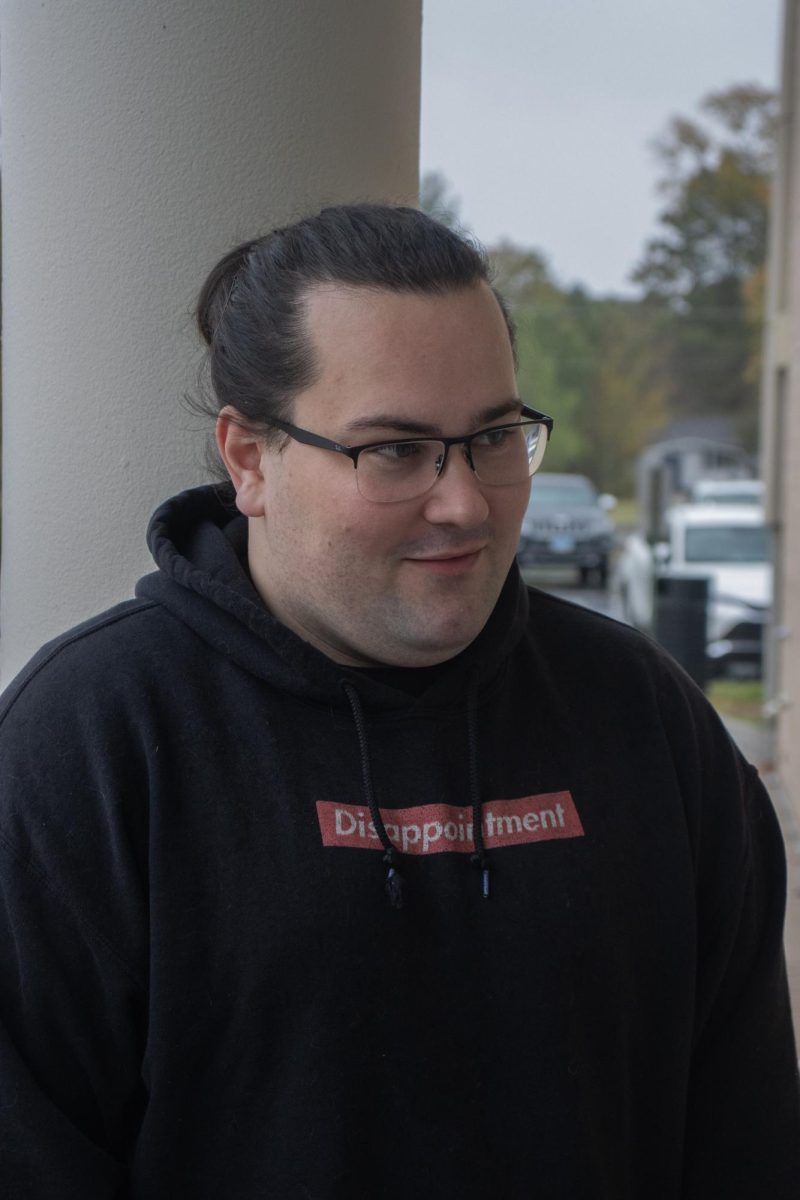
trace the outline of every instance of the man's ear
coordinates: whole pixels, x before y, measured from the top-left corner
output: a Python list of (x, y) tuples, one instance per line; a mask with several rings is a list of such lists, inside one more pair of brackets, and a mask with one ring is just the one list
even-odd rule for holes
[(216, 425), (216, 443), (223, 462), (230, 476), (236, 492), (236, 503), (239, 511), (248, 517), (259, 517), (264, 515), (264, 477), (262, 469), (263, 441), (258, 435), (243, 424), (241, 415), (229, 405), (219, 412)]

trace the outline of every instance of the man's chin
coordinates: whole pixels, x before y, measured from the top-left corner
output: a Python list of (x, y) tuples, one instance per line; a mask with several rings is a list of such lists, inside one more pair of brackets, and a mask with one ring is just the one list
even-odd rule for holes
[(484, 587), (433, 596), (396, 592), (382, 603), (377, 600), (363, 610), (364, 622), (353, 625), (352, 614), (348, 614), (347, 629), (338, 637), (326, 637), (324, 644), (314, 638), (319, 648), (330, 657), (353, 666), (383, 666), (409, 668), (433, 666), (452, 659), (469, 646), (482, 631), (496, 603), (502, 584), (484, 582)]
[(387, 645), (384, 650), (387, 664), (402, 667), (422, 667), (438, 665), (455, 657), (470, 645), (480, 633), (488, 618), (489, 612), (479, 618), (469, 621), (463, 619), (433, 626), (429, 622), (424, 629), (410, 630), (405, 638), (395, 638), (392, 645)]

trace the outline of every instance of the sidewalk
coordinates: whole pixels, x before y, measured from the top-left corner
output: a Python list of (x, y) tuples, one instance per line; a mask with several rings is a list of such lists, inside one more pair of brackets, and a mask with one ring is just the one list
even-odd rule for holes
[(786, 849), (788, 872), (787, 907), (785, 933), (785, 946), (796, 1037), (800, 1049), (800, 828), (774, 773), (773, 738), (770, 732), (752, 723), (724, 717), (729, 732), (747, 758), (758, 768), (769, 791), (782, 827)]

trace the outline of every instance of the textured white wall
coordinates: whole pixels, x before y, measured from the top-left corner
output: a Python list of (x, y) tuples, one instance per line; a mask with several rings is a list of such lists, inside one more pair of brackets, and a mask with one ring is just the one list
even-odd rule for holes
[(136, 577), (150, 567), (143, 534), (149, 513), (169, 492), (202, 481), (204, 436), (179, 404), (184, 391), (192, 389), (201, 357), (190, 311), (207, 269), (234, 243), (329, 202), (365, 199), (414, 201), (417, 189), (421, 0), (73, 0), (4, 0), (2, 29), (3, 153), (4, 476), (0, 659), (4, 684), (44, 639), (129, 594)]
[(800, 95), (800, 5), (794, 0), (787, 7), (787, 32), (790, 36), (787, 89), (784, 99), (784, 110), (789, 123), (789, 144), (787, 148), (785, 168), (788, 173), (788, 192), (786, 237), (782, 250), (787, 274), (786, 293), (786, 338), (788, 367), (785, 418), (781, 431), (782, 543), (780, 617), (784, 635), (780, 642), (780, 697), (783, 703), (778, 716), (778, 764), (782, 780), (800, 821), (800, 236)]
[(766, 515), (775, 530), (776, 590), (772, 621), (767, 640), (768, 656), (767, 696), (777, 720), (777, 765), (782, 784), (800, 820), (800, 580), (800, 302), (800, 165), (800, 3), (796, 0), (784, 0), (783, 57), (777, 171), (773, 182), (762, 388), (761, 465), (767, 487)]

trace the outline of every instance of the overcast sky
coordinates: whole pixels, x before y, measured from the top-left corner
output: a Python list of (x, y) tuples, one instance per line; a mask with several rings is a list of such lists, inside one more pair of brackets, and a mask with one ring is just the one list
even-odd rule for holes
[(659, 200), (655, 187), (658, 170), (649, 144), (673, 113), (692, 115), (701, 96), (743, 81), (777, 87), (782, 0), (423, 0), (422, 170), (441, 169), (462, 202), (461, 219), (481, 241), (489, 244), (503, 236), (543, 251), (561, 283), (581, 282), (594, 292), (632, 292), (627, 279), (649, 235), (655, 232)]

